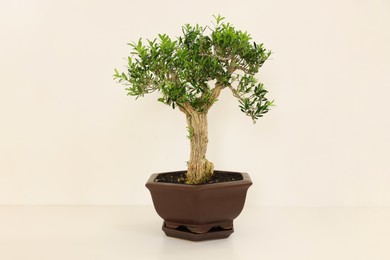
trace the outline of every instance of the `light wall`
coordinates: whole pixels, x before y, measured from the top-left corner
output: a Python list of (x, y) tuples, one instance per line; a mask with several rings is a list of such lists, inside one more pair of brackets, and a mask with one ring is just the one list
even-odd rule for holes
[(275, 53), (258, 74), (277, 106), (255, 125), (238, 108), (238, 102), (226, 91), (209, 114), (210, 139), (208, 156), (218, 169), (249, 172), (254, 183), (249, 192), (248, 205), (259, 206), (390, 206), (390, 29), (390, 2), (386, 0), (334, 0), (312, 1), (306, 0), (242, 1), (119, 1), (77, 1), (25, 0), (2, 2), (0, 12), (0, 204), (61, 204), (150, 205), (152, 201), (144, 185), (150, 173), (184, 169), (189, 151), (184, 115), (157, 102), (157, 94), (136, 101), (112, 80), (113, 68), (123, 69), (130, 50), (126, 43), (164, 33), (174, 36), (181, 34), (181, 25), (188, 23), (210, 24), (212, 14), (222, 14), (238, 28), (250, 32), (256, 42), (262, 42)]

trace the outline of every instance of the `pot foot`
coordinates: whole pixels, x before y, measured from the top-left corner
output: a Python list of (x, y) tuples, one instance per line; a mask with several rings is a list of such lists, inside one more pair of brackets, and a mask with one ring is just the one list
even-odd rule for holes
[(216, 223), (208, 224), (197, 225), (191, 224), (186, 224), (182, 223), (172, 222), (165, 221), (164, 224), (166, 228), (171, 229), (178, 229), (179, 227), (179, 230), (184, 228), (188, 229), (189, 232), (194, 233), (200, 234), (201, 233), (208, 233), (211, 229), (215, 230), (216, 228), (217, 227), (224, 230), (229, 230), (233, 228), (233, 221), (229, 220), (231, 221), (214, 222)]
[(167, 227), (165, 222), (163, 222), (163, 224), (162, 228), (166, 235), (170, 237), (178, 238), (193, 241), (202, 241), (206, 240), (223, 239), (227, 238), (234, 232), (233, 225), (231, 228), (227, 229), (221, 228), (223, 227), (218, 226), (211, 228), (208, 232), (202, 233), (195, 233), (190, 231), (187, 227), (183, 226), (179, 226), (175, 228), (171, 228)]

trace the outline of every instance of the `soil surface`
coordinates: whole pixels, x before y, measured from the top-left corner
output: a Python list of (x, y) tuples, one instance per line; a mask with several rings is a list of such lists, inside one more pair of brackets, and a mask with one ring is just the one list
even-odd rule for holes
[[(243, 180), (243, 178), (241, 174), (236, 172), (232, 172), (214, 171), (213, 175), (209, 181), (202, 184), (218, 183), (223, 182), (237, 181), (242, 180)], [(156, 182), (173, 183), (181, 184), (185, 184), (186, 177), (185, 173), (187, 173), (183, 171), (181, 172), (175, 172), (160, 174), (157, 177), (154, 181)]]

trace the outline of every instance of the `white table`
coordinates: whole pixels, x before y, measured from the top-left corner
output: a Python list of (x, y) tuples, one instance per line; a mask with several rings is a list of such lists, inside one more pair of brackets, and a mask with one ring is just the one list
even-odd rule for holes
[(139, 207), (125, 206), (121, 207), (97, 206), (4, 206), (0, 208), (0, 260), (101, 260), (175, 259), (188, 260), (228, 259), (302, 260), (390, 260), (390, 208), (254, 208), (246, 207), (235, 223), (235, 231), (229, 239), (203, 242), (192, 242), (166, 237), (161, 230), (162, 221), (150, 206)]

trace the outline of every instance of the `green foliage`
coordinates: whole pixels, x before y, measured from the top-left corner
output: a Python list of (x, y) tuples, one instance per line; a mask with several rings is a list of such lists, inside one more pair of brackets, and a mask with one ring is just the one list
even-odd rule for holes
[(194, 128), (190, 126), (187, 127), (188, 133), (188, 134), (187, 138), (191, 140), (194, 134)]
[(151, 40), (134, 42), (129, 44), (132, 49), (131, 54), (128, 58), (127, 71), (122, 73), (115, 69), (114, 78), (127, 87), (128, 94), (137, 98), (155, 91), (162, 93), (158, 101), (173, 107), (177, 106), (181, 108), (187, 105), (199, 112), (207, 112), (217, 99), (219, 93), (217, 89), (229, 88), (240, 103), (240, 109), (247, 115), (251, 117), (254, 121), (268, 111), (273, 102), (268, 101), (265, 96), (267, 92), (264, 88), (262, 83), (257, 82), (255, 75), (271, 53), (264, 48), (262, 44), (256, 44), (248, 33), (236, 29), (229, 23), (224, 23), (224, 16), (214, 16), (214, 27), (187, 24), (182, 27), (183, 35), (173, 40), (167, 34), (159, 34), (157, 39)]
[(254, 82), (242, 87), (245, 94), (249, 93), (249, 96), (243, 96), (239, 98), (240, 106), (241, 111), (252, 118), (254, 122), (260, 117), (269, 111), (270, 106), (273, 106), (273, 101), (269, 101), (265, 96), (268, 91), (263, 88), (263, 84)]

